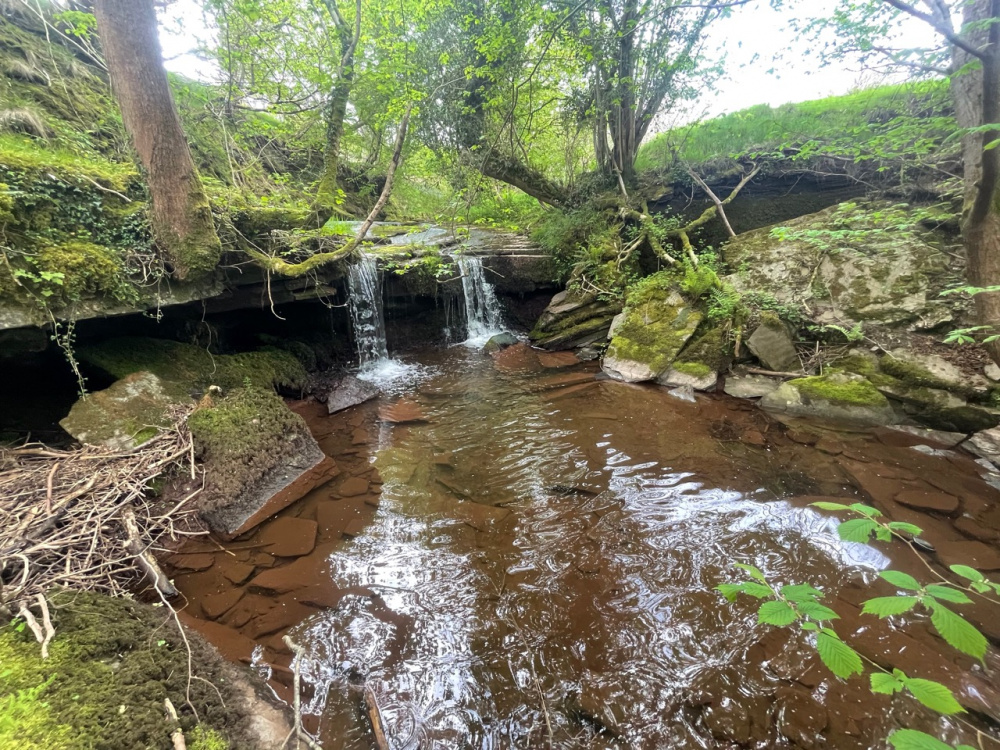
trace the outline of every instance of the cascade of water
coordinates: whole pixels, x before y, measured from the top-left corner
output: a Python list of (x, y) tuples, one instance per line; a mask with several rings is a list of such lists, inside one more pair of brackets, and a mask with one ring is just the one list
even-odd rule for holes
[(492, 286), (486, 279), (481, 257), (472, 256), (458, 256), (457, 260), (461, 274), (464, 295), (467, 330), (468, 334), (465, 343), (470, 346), (481, 346), (493, 336), (504, 331), (500, 310), (500, 306)]
[(385, 326), (383, 313), (381, 281), (375, 259), (363, 254), (360, 259), (350, 267), (348, 275), (349, 299), (349, 307), (360, 366), (362, 372), (376, 369), (388, 359)]

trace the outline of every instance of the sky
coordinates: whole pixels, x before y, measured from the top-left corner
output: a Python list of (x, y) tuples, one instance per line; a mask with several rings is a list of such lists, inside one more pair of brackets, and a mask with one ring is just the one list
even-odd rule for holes
[[(671, 121), (658, 122), (655, 131), (686, 120), (697, 119), (740, 110), (756, 104), (766, 103), (773, 106), (847, 93), (860, 87), (901, 80), (899, 75), (893, 78), (844, 62), (837, 66), (823, 67), (817, 55), (811, 53), (809, 41), (795, 39), (793, 33), (785, 29), (786, 16), (771, 8), (768, 2), (759, 0), (712, 24), (706, 43), (709, 50), (725, 50), (727, 57), (727, 76), (709, 91), (705, 91), (689, 109)], [(195, 0), (176, 0), (162, 18), (160, 35), (167, 69), (202, 81), (212, 81), (218, 73), (214, 66), (192, 53), (200, 40), (207, 40), (212, 35)], [(933, 34), (918, 21), (905, 30), (904, 39), (908, 46), (921, 46), (932, 42)], [(803, 16), (819, 16), (829, 12), (833, 4), (830, 0), (799, 0), (794, 7)]]

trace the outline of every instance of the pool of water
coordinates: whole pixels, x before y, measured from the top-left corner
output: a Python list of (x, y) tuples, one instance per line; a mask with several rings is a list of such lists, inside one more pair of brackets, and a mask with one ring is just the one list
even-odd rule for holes
[[(254, 663), (287, 700), (291, 656), (280, 640), (286, 633), (305, 649), (299, 664), (307, 725), (328, 749), (374, 747), (363, 695), (375, 702), (392, 748), (557, 748), (874, 747), (897, 725), (915, 726), (958, 740), (958, 729), (900, 698), (873, 697), (861, 681), (839, 682), (815, 662), (804, 635), (757, 626), (754, 602), (727, 603), (714, 589), (718, 583), (744, 579), (733, 563), (752, 563), (778, 583), (809, 582), (821, 588), (844, 618), (837, 629), (869, 659), (944, 681), (996, 713), (995, 672), (973, 667), (939, 641), (918, 616), (904, 627), (857, 615), (859, 602), (881, 589), (867, 587), (887, 565), (926, 576), (925, 562), (903, 545), (874, 547), (838, 541), (835, 517), (808, 506), (818, 495), (873, 502), (928, 529), (928, 538), (943, 547), (970, 539), (947, 517), (926, 514), (892, 500), (903, 490), (941, 491), (927, 477), (961, 487), (963, 509), (996, 502), (998, 495), (969, 458), (896, 431), (844, 432), (816, 426), (779, 424), (747, 401), (699, 394), (694, 404), (670, 396), (666, 389), (602, 380), (595, 365), (578, 363), (571, 355), (534, 352), (521, 344), (492, 358), (463, 347), (418, 352), (406, 359), (418, 376), (381, 400), (331, 417), (317, 404), (296, 404), (343, 473), (281, 515), (318, 522), (316, 548), (293, 559), (269, 556), (259, 550), (268, 526), (214, 554), (213, 567), (176, 577), (190, 603), (188, 613), (211, 639), (234, 648), (234, 630), (253, 652), (229, 655)], [(254, 584), (261, 573), (298, 565), (281, 592)], [(206, 612), (206, 599), (225, 595), (240, 603), (227, 610)], [(254, 569), (243, 577), (226, 573), (234, 564)], [(346, 491), (348, 477), (366, 485), (363, 492)], [(976, 610), (982, 628), (991, 628), (989, 615)]]

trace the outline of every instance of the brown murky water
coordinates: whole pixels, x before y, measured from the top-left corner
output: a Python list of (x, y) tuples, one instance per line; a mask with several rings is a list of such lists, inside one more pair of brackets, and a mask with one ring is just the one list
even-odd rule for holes
[[(922, 525), (938, 553), (925, 558), (931, 566), (955, 556), (1000, 568), (1000, 492), (983, 481), (970, 458), (891, 430), (852, 433), (774, 422), (748, 402), (709, 395), (687, 404), (661, 389), (598, 380), (596, 367), (516, 346), (495, 360), (459, 347), (419, 353), (424, 377), (390, 397), (328, 418), (319, 404), (296, 404), (342, 472), (247, 538), (223, 546), (198, 541), (174, 558), (190, 621), (233, 658), (253, 662), (287, 700), (291, 657), (280, 638), (287, 633), (305, 648), (303, 709), (325, 748), (370, 748), (374, 743), (361, 696), (365, 689), (375, 696), (392, 748), (584, 748), (877, 747), (893, 727), (905, 725), (960, 739), (957, 729), (902, 698), (874, 697), (860, 680), (841, 683), (816, 662), (802, 636), (755, 625), (754, 603), (727, 604), (712, 588), (741, 577), (733, 562), (752, 563), (779, 583), (811, 582), (828, 593), (842, 635), (871, 660), (948, 683), (985, 722), (1000, 718), (996, 652), (982, 668), (952, 652), (917, 616), (890, 625), (858, 613), (861, 600), (892, 591), (870, 583), (888, 565), (928, 579), (926, 565), (906, 548), (840, 543), (835, 534), (836, 519), (807, 506), (814, 495), (875, 502), (888, 516)], [(956, 509), (936, 516), (912, 507), (930, 492), (956, 499)], [(974, 606), (963, 612), (997, 639), (1000, 635), (996, 612)]]

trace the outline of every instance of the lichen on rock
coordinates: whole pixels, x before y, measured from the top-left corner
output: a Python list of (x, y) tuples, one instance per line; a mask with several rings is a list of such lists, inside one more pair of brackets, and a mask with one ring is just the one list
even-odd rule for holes
[(604, 371), (614, 378), (628, 382), (638, 382), (652, 380), (665, 373), (689, 339), (693, 336), (704, 316), (700, 311), (693, 309), (673, 287), (674, 279), (663, 272), (645, 278), (630, 291), (625, 309), (611, 332), (611, 342), (602, 364)]
[(191, 401), (183, 388), (177, 384), (164, 381), (150, 372), (137, 372), (126, 376), (104, 390), (93, 393), (75, 403), (67, 416), (59, 424), (74, 438), (84, 444), (107, 447), (112, 450), (129, 450), (151, 438), (171, 422), (170, 411), (175, 405)]

